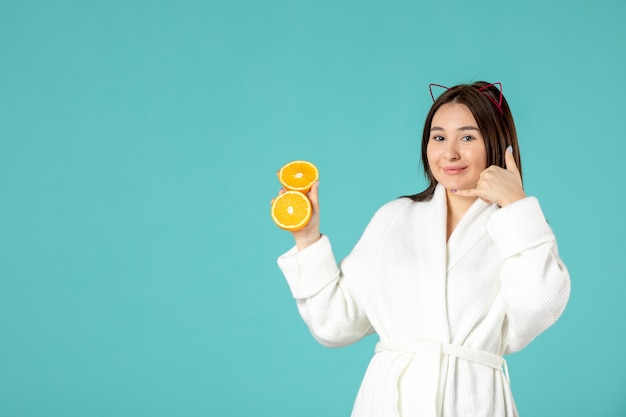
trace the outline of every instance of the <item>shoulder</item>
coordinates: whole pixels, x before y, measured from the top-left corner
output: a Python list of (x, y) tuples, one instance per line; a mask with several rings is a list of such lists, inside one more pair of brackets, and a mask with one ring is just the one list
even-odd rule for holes
[(394, 200), (390, 201), (386, 203), (377, 210), (375, 216), (392, 216), (408, 212), (415, 203), (410, 199), (405, 197), (401, 197)]
[(414, 210), (424, 203), (417, 203), (406, 197), (401, 197), (386, 203), (376, 211), (370, 223), (370, 227), (382, 227), (387, 228), (393, 224), (400, 222), (401, 223), (410, 217), (413, 210)]

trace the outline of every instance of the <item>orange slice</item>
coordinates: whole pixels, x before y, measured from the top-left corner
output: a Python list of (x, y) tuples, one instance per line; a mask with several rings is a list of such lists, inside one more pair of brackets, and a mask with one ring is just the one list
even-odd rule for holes
[(307, 225), (311, 217), (312, 209), (309, 199), (303, 194), (297, 191), (287, 191), (274, 199), (271, 206), (271, 215), (274, 222), (282, 229), (290, 231), (296, 231), (301, 229)]
[(287, 191), (299, 191), (306, 194), (311, 188), (314, 183), (318, 180), (319, 176), (318, 169), (312, 163), (305, 161), (292, 161), (283, 166), (280, 170), (278, 178), (280, 182)]

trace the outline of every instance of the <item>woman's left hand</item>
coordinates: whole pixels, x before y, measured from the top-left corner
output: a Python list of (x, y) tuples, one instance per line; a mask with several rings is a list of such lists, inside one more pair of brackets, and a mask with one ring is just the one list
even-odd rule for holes
[(520, 200), (526, 197), (522, 184), (521, 175), (515, 161), (510, 147), (505, 153), (505, 161), (506, 169), (493, 165), (485, 169), (480, 176), (476, 188), (455, 191), (455, 194), (464, 197), (477, 197), (489, 203), (495, 203), (503, 207)]

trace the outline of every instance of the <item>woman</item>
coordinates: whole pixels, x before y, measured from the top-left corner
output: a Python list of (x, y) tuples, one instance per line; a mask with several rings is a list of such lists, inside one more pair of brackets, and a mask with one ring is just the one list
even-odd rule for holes
[(320, 234), (317, 184), (308, 193), (315, 213), (307, 227), (293, 234), (297, 245), (277, 260), (290, 286), (300, 312), (315, 338), (325, 346), (345, 346), (375, 332), (380, 338), (355, 402), (352, 416), (517, 416), (502, 355), (517, 352), (557, 320), (569, 299), (570, 277), (558, 254), (555, 238), (536, 199), (524, 193), (516, 131), (508, 104), (496, 85), (481, 82), (449, 88), (436, 100), (426, 118), (422, 141), (422, 163), (430, 185), (421, 193), (391, 201), (378, 210), (350, 255), (337, 265), (328, 237)]

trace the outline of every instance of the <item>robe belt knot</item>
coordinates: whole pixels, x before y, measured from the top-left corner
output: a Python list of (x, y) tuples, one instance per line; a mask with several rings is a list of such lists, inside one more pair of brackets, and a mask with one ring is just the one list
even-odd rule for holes
[(398, 416), (409, 415), (436, 417), (442, 416), (443, 398), (443, 392), (445, 388), (445, 381), (441, 381), (440, 374), (446, 372), (448, 361), (443, 360), (443, 355), (480, 364), (504, 373), (505, 377), (508, 381), (508, 372), (505, 361), (502, 357), (487, 351), (431, 340), (421, 339), (416, 341), (403, 341), (399, 342), (381, 341), (375, 346), (376, 353), (391, 352), (411, 355), (411, 359), (404, 366), (399, 378), (401, 381), (397, 407)]

